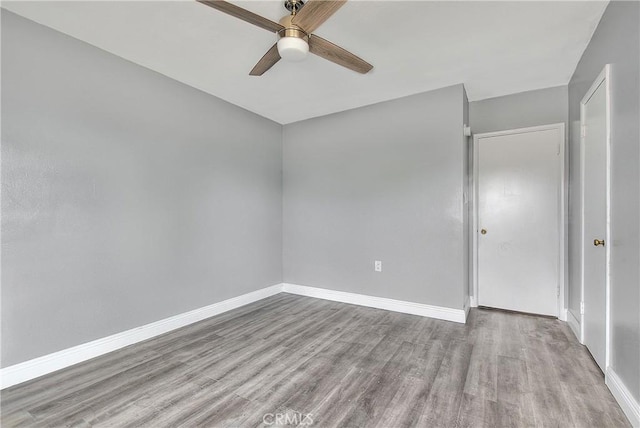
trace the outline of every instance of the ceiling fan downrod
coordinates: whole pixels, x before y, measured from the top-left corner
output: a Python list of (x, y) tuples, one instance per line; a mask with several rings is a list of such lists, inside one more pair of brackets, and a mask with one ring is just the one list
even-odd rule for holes
[(304, 4), (305, 3), (301, 0), (285, 0), (284, 3), (284, 7), (293, 15), (294, 15), (301, 9)]

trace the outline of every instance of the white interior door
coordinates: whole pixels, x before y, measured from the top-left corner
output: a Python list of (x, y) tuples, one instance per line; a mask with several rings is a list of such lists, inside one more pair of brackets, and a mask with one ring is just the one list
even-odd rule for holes
[(558, 308), (560, 269), (562, 170), (561, 166), (564, 135), (564, 125), (558, 125), (481, 135), (476, 137), (477, 163), (477, 267), (478, 305), (531, 313), (558, 316)]
[(606, 191), (607, 181), (607, 87), (605, 79), (596, 81), (581, 105), (583, 192), (583, 341), (602, 370), (606, 370), (606, 260), (605, 239), (607, 228), (607, 195)]

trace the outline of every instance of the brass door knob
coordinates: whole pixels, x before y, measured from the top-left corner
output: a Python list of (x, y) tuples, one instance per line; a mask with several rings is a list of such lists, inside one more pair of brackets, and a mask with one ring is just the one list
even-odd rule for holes
[(481, 229), (480, 233), (483, 235), (486, 235), (487, 234), (487, 230), (485, 229)]
[(594, 239), (593, 243), (595, 247), (596, 246), (605, 246), (605, 241), (603, 240)]

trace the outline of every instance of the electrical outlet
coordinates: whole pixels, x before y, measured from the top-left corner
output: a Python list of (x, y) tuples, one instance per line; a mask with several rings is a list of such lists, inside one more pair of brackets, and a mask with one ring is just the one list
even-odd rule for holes
[(382, 261), (375, 261), (374, 264), (374, 270), (377, 272), (382, 272)]

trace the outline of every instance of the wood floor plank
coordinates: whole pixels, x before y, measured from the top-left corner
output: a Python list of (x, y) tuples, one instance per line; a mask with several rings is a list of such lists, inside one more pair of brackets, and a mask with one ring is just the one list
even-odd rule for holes
[(507, 357), (515, 359), (523, 359), (525, 356), (525, 350), (526, 348), (524, 335), (520, 331), (519, 319), (525, 315), (519, 314), (495, 314), (498, 315), (509, 315), (507, 316), (498, 316), (497, 330), (499, 337), (497, 344), (497, 356)]
[[(280, 344), (288, 350), (281, 358), (273, 361), (273, 365), (271, 370), (265, 370), (260, 374), (246, 380), (234, 393), (249, 399), (254, 399), (263, 391), (272, 389), (286, 377), (295, 372), (298, 368), (327, 347), (331, 346), (336, 339), (341, 337), (339, 332), (331, 328), (325, 328), (322, 334), (315, 334), (311, 331), (304, 337), (296, 338), (296, 340), (291, 342), (285, 340)], [(350, 321), (345, 318), (341, 320), (336, 317), (336, 325), (346, 324)]]
[[(297, 411), (304, 411), (303, 405), (308, 398), (300, 394), (313, 394), (311, 398), (322, 397), (336, 384), (336, 380), (345, 376), (351, 367), (350, 359), (357, 353), (363, 349), (363, 345), (344, 342), (335, 342), (330, 352), (313, 358), (306, 361), (292, 372), (288, 372), (268, 390), (261, 391), (254, 399), (263, 402), (271, 401), (278, 407), (284, 407), (291, 408)], [(291, 407), (288, 403), (296, 404), (301, 407)]]
[(473, 346), (466, 341), (454, 340), (450, 342), (429, 395), (423, 412), (418, 423), (421, 426), (455, 426), (462, 400), (463, 391), (467, 376)]
[(479, 396), (463, 393), (457, 421), (456, 427), (461, 428), (468, 428), (485, 427), (490, 428), (500, 426), (498, 416), (498, 406), (496, 402)]
[(169, 378), (183, 374), (187, 367), (179, 364), (144, 366), (139, 371), (129, 370), (122, 373), (110, 380), (96, 384), (79, 392), (53, 401), (44, 406), (37, 407), (30, 411), (39, 423), (45, 426), (65, 426), (89, 419), (98, 418), (106, 414), (115, 414), (149, 391), (157, 388), (161, 385), (166, 384)]
[(130, 428), (149, 426), (157, 421), (158, 417), (167, 417), (177, 409), (189, 406), (193, 397), (204, 393), (211, 388), (216, 388), (214, 380), (209, 379), (201, 380), (185, 378), (180, 382), (160, 387), (157, 391), (147, 393), (131, 403), (128, 407), (121, 409), (120, 412), (95, 418), (91, 422), (94, 427), (110, 427), (114, 426)]
[(51, 374), (6, 390), (0, 393), (2, 413), (7, 416), (13, 411), (20, 411), (49, 401), (62, 395), (66, 395), (87, 387), (123, 371), (159, 356), (157, 352), (149, 350), (138, 352), (132, 349), (125, 349), (115, 353), (111, 353)]
[(364, 392), (371, 387), (372, 383), (378, 381), (378, 377), (372, 375), (371, 373), (355, 367), (348, 372), (326, 396), (310, 410), (308, 414), (310, 414), (317, 425), (325, 427), (338, 426), (339, 422), (343, 420), (352, 409)]
[(473, 309), (466, 325), (282, 293), (0, 392), (2, 427), (152, 427), (179, 426), (244, 427), (303, 426), (302, 419), (323, 427), (397, 427), (414, 426), (453, 427), (532, 426), (571, 427), (598, 426), (629, 427), (627, 420), (604, 383), (603, 376), (584, 347), (579, 344), (566, 324), (554, 319), (494, 311)]
[(2, 425), (6, 426), (17, 427), (29, 427), (34, 426), (36, 422), (32, 415), (29, 412), (22, 410), (9, 413), (2, 412)]
[(385, 408), (376, 426), (383, 428), (390, 427), (414, 426), (426, 410), (430, 393), (438, 374), (447, 349), (445, 345), (438, 341), (434, 341), (428, 344), (421, 345), (414, 359), (417, 363), (415, 369), (400, 378), (401, 385), (392, 400)]
[(526, 357), (526, 361), (527, 376), (531, 386), (533, 403), (532, 403), (535, 415), (535, 419), (545, 426), (556, 426), (561, 427), (574, 425), (565, 397), (551, 358), (547, 349), (544, 338), (538, 338), (540, 335), (536, 335), (527, 341)]
[[(499, 368), (498, 375), (498, 390), (497, 400), (499, 404), (510, 410), (509, 418), (517, 421), (518, 426), (536, 426), (535, 413), (533, 407), (533, 391), (529, 379), (527, 370), (526, 361), (516, 358), (498, 356), (498, 363)], [(517, 412), (511, 412), (515, 408)]]
[(568, 405), (568, 409), (576, 426), (621, 426), (614, 423), (624, 423), (627, 428), (630, 425), (617, 406), (606, 398), (606, 392), (599, 389), (593, 388), (593, 385), (581, 384), (577, 385), (573, 384), (568, 384), (563, 382), (561, 385), (563, 391)]
[(497, 401), (497, 387), (498, 357), (495, 342), (489, 342), (481, 340), (476, 341), (471, 353), (468, 372), (464, 385), (464, 393), (486, 400)]

